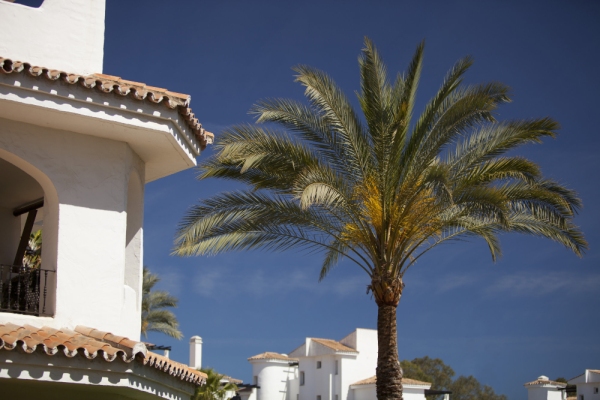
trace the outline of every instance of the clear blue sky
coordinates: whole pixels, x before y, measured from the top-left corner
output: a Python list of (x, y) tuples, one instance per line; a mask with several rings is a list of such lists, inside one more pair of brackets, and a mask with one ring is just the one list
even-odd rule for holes
[[(500, 119), (552, 116), (562, 124), (559, 138), (524, 148), (520, 153), (540, 163), (545, 174), (578, 191), (585, 205), (577, 220), (590, 242), (590, 251), (581, 260), (554, 242), (522, 236), (502, 236), (504, 257), (494, 265), (481, 240), (442, 247), (425, 258), (406, 275), (406, 288), (398, 310), (399, 352), (401, 360), (424, 356), (440, 357), (459, 374), (471, 375), (513, 400), (527, 397), (523, 384), (542, 375), (571, 378), (587, 368), (600, 368), (599, 166), (598, 108), (600, 49), (600, 3), (591, 1), (293, 1), (107, 1), (104, 72), (191, 95), (193, 111), (218, 140), (223, 127), (252, 120), (247, 111), (255, 101), (268, 97), (302, 98), (302, 88), (293, 82), (292, 66), (303, 63), (326, 70), (350, 96), (359, 87), (357, 61), (365, 34), (373, 39), (393, 73), (404, 69), (418, 42), (426, 39), (425, 61), (419, 99), (420, 106), (433, 94), (447, 70), (458, 58), (471, 54), (476, 62), (467, 76), (467, 82), (500, 81), (512, 86), (514, 101), (500, 110)], [(193, 169), (149, 184), (145, 196), (145, 264), (164, 279), (160, 286), (181, 299), (176, 312), (186, 339), (178, 342), (159, 335), (150, 335), (151, 342), (173, 346), (172, 358), (187, 362), (189, 336), (200, 335), (204, 340), (204, 364), (245, 381), (252, 379), (248, 357), (265, 351), (290, 352), (307, 336), (340, 339), (356, 327), (376, 328), (376, 306), (366, 293), (367, 275), (349, 263), (340, 264), (324, 282), (318, 283), (319, 257), (293, 252), (281, 253), (251, 252), (185, 259), (170, 256), (174, 232), (185, 210), (198, 200), (235, 187), (230, 183), (212, 180), (197, 182)], [(201, 157), (211, 156), (210, 148)]]

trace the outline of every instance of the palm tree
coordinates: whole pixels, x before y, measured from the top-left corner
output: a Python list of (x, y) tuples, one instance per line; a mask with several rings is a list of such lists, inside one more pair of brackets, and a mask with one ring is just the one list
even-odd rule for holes
[(22, 265), (29, 268), (35, 269), (39, 269), (41, 266), (42, 239), (42, 230), (40, 229), (35, 232), (31, 233), (23, 258)]
[(237, 386), (230, 382), (221, 382), (225, 375), (218, 374), (213, 368), (202, 368), (201, 371), (207, 374), (207, 378), (205, 384), (196, 388), (195, 394), (193, 398), (195, 400), (226, 400), (227, 392), (233, 392), (237, 390)]
[(390, 83), (386, 75), (386, 68), (372, 42), (365, 38), (365, 46), (359, 60), (361, 88), (358, 98), (364, 119), (351, 107), (350, 102), (327, 74), (307, 66), (296, 66), (296, 81), (304, 86), (308, 104), (284, 99), (260, 101), (253, 109), (258, 122), (281, 126), (281, 130), (255, 125), (240, 125), (228, 129), (222, 134), (215, 156), (201, 163), (199, 178), (221, 177), (248, 184), (249, 190), (219, 194), (192, 207), (181, 221), (173, 253), (183, 256), (213, 254), (231, 250), (262, 248), (279, 251), (295, 247), (324, 251), (320, 280), (343, 258), (351, 260), (368, 275), (370, 291), (378, 307), (377, 399), (402, 399), (401, 372), (397, 350), (396, 311), (404, 286), (404, 274), (425, 254), (442, 243), (472, 237), (484, 238), (494, 261), (501, 254), (498, 233), (516, 232), (549, 238), (562, 244), (580, 256), (587, 247), (583, 234), (571, 221), (581, 204), (576, 193), (543, 176), (538, 165), (527, 159), (506, 153), (524, 144), (540, 143), (542, 138), (555, 136), (559, 124), (550, 118), (498, 122), (493, 113), (499, 105), (510, 101), (508, 87), (498, 82), (467, 86), (462, 85), (462, 78), (473, 62), (469, 57), (459, 60), (447, 74), (439, 90), (427, 104), (418, 119), (413, 119), (413, 109), (421, 70), (424, 44), (418, 46), (407, 70)]
[(178, 329), (179, 324), (176, 317), (173, 312), (169, 310), (164, 309), (168, 307), (176, 307), (179, 300), (167, 292), (153, 290), (153, 288), (160, 280), (159, 276), (152, 273), (144, 266), (143, 274), (141, 328), (141, 332), (146, 338), (149, 331), (153, 331), (162, 333), (180, 340), (183, 336), (182, 332)]

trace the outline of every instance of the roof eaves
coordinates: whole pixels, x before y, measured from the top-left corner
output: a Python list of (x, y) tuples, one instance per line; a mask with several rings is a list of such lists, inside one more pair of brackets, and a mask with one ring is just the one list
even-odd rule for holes
[(205, 149), (207, 145), (214, 143), (214, 134), (205, 130), (189, 106), (191, 99), (189, 95), (169, 91), (165, 89), (146, 85), (140, 82), (125, 80), (119, 77), (105, 74), (79, 75), (32, 65), (26, 62), (16, 61), (6, 58), (0, 57), (0, 73), (6, 74), (19, 73), (24, 73), (37, 78), (45, 78), (50, 81), (62, 81), (73, 85), (78, 83), (89, 90), (95, 89), (105, 93), (112, 92), (121, 96), (128, 97), (138, 100), (144, 100), (156, 104), (163, 104), (171, 109), (177, 109), (179, 114), (186, 123), (200, 144), (201, 151)]
[(27, 354), (31, 354), (37, 351), (41, 351), (50, 356), (56, 355), (61, 351), (70, 358), (82, 355), (91, 360), (101, 356), (106, 362), (112, 362), (118, 358), (127, 363), (131, 363), (136, 360), (146, 366), (152, 367), (187, 382), (200, 386), (207, 378), (206, 374), (160, 355), (148, 351), (143, 343), (133, 341), (125, 337), (83, 326), (77, 326), (74, 331), (67, 329), (56, 329), (48, 327), (39, 328), (28, 325), (21, 326), (10, 323), (0, 324), (0, 350), (10, 351), (20, 348)]

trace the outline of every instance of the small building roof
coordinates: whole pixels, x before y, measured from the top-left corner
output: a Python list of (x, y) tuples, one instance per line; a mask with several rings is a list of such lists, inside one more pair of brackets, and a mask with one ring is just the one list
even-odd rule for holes
[(248, 361), (259, 360), (275, 360), (294, 361), (298, 361), (298, 359), (288, 357), (287, 355), (274, 352), (265, 352), (248, 358)]
[(243, 380), (238, 379), (225, 375), (224, 374), (221, 380), (224, 381), (232, 383), (237, 385), (243, 383)]
[[(403, 385), (428, 386), (431, 386), (431, 383), (417, 380), (403, 377), (401, 381)], [(375, 384), (377, 380), (375, 375), (371, 377), (363, 380), (350, 384), (353, 386)]]
[(358, 353), (355, 349), (349, 347), (337, 341), (329, 339), (311, 338), (310, 339), (314, 342), (320, 344), (333, 350), (337, 352), (341, 352)]
[(119, 359), (127, 363), (135, 362), (147, 367), (156, 369), (179, 379), (199, 386), (208, 378), (204, 373), (155, 353), (148, 351), (144, 343), (134, 341), (127, 338), (84, 326), (77, 326), (74, 330), (45, 327), (39, 328), (28, 325), (21, 326), (10, 323), (6, 324), (0, 324), (0, 351), (11, 351), (18, 348), (22, 349), (25, 354), (31, 354), (37, 351), (42, 352), (49, 356), (53, 356), (60, 352), (69, 357), (79, 357), (92, 360), (97, 358), (109, 362)]
[(524, 386), (545, 386), (545, 385), (549, 386), (566, 387), (568, 383), (553, 381), (548, 378), (548, 377), (542, 375), (542, 376), (538, 377), (538, 379), (534, 381), (525, 383)]

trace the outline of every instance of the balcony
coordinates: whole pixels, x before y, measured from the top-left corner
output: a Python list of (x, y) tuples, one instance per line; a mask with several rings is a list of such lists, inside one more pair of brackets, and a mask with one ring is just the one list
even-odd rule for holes
[(46, 305), (48, 286), (49, 279), (53, 278), (54, 271), (42, 269), (38, 267), (34, 267), (10, 265), (0, 265), (0, 286), (1, 290), (0, 303), (0, 312), (8, 312), (13, 313), (39, 316), (46, 315), (48, 311)]

